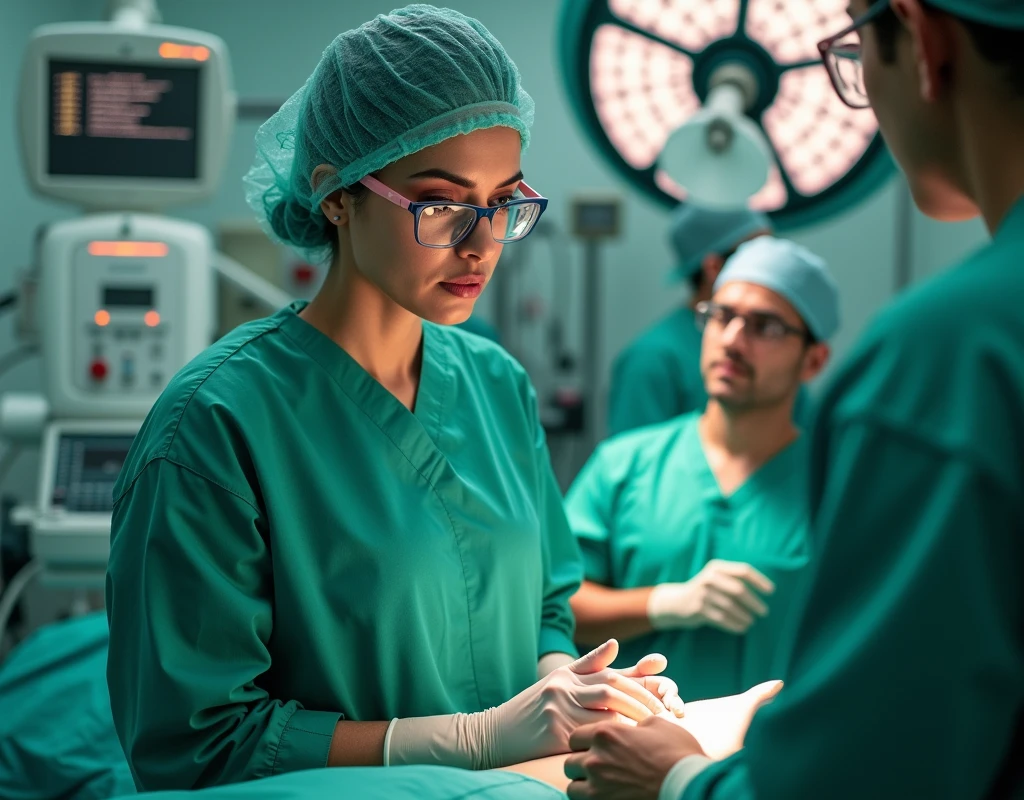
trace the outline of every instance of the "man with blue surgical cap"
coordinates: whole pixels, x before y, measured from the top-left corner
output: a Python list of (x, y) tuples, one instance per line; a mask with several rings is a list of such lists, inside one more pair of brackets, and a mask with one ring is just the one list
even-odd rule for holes
[(920, 210), (940, 220), (982, 217), (994, 239), (959, 266), (902, 295), (873, 322), (820, 403), (812, 444), (811, 507), (816, 564), (781, 693), (748, 724), (741, 718), (733, 739), (743, 750), (713, 762), (686, 730), (660, 719), (634, 728), (585, 727), (571, 739), (577, 753), (566, 762), (570, 798), (659, 800), (968, 799), (1024, 798), (1024, 348), (1024, 2), (1015, 0), (850, 0), (851, 25), (819, 44), (837, 92), (852, 107), (873, 107), (887, 143), (903, 168)]
[(792, 242), (763, 236), (741, 246), (717, 278), (711, 299), (697, 304), (695, 314), (704, 331), (699, 364), (709, 401), (705, 410), (615, 437), (599, 446), (566, 497), (567, 515), (584, 554), (585, 582), (572, 600), (579, 641), (621, 640), (623, 660), (651, 651), (668, 655), (669, 671), (686, 701), (735, 694), (780, 675), (793, 611), (804, 585), (809, 557), (807, 495), (809, 455), (807, 443), (791, 418), (799, 387), (823, 370), (830, 356), (827, 343), (839, 327), (838, 290), (821, 259)]
[(703, 208), (692, 203), (683, 203), (673, 213), (670, 231), (670, 243), (678, 261), (671, 277), (675, 280), (690, 282), (693, 294), (688, 304), (677, 309), (645, 331), (620, 354), (613, 364), (608, 412), (609, 433), (613, 435), (644, 426), (663, 422), (688, 412), (702, 409), (707, 399), (699, 367), (701, 340), (695, 317), (696, 304), (710, 300), (712, 288), (728, 257), (745, 241), (771, 232), (771, 223), (764, 214), (746, 209), (725, 211)]

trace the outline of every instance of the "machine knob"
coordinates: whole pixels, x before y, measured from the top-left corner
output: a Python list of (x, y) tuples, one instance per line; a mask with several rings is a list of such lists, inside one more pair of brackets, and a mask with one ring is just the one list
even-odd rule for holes
[(90, 373), (93, 379), (97, 381), (102, 381), (107, 377), (109, 369), (105, 361), (101, 359), (94, 359), (90, 366)]

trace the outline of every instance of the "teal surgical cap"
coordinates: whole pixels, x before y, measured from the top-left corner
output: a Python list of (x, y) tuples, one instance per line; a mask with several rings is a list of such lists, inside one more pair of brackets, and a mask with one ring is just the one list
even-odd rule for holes
[(838, 289), (823, 260), (808, 250), (790, 241), (769, 237), (761, 237), (742, 245), (728, 261), (715, 283), (715, 292), (729, 282), (744, 282), (762, 286), (780, 295), (795, 308), (814, 337), (822, 341), (829, 340), (839, 328), (840, 320)]
[(689, 278), (700, 270), (705, 257), (713, 254), (724, 255), (735, 249), (739, 243), (761, 231), (772, 231), (771, 222), (765, 214), (744, 208), (726, 211), (708, 209), (692, 203), (683, 203), (673, 213), (670, 229), (670, 243), (677, 256), (677, 265), (672, 277), (679, 279)]
[(1016, 29), (1024, 30), (1024, 0), (928, 0), (928, 5), (960, 18), (999, 28)]
[[(275, 240), (292, 246), (317, 263), (329, 258), (333, 230), (326, 222), (319, 207), (324, 198), (399, 159), (457, 135), (500, 125), (518, 130), (525, 151), (534, 114), (534, 102), (522, 88), (519, 71), (500, 44), (480, 22), (450, 9), (414, 4), (378, 17), (337, 37), (325, 51), (309, 79), (256, 134), (256, 161), (245, 178), (246, 196), (266, 232)], [(311, 179), (315, 168), (326, 163), (332, 170), (313, 187)]]

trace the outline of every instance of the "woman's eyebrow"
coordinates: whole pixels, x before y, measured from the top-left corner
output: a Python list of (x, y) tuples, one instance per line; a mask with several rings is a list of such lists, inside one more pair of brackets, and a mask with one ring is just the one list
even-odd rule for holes
[[(468, 189), (472, 189), (476, 188), (476, 183), (464, 177), (439, 168), (433, 168), (421, 171), (408, 176), (410, 180), (415, 179), (432, 178), (444, 180)], [(521, 170), (513, 176), (498, 185), (499, 188), (521, 181), (524, 177)]]

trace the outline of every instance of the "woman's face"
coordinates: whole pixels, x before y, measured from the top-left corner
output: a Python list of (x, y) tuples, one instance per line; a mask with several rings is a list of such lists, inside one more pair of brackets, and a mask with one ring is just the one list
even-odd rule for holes
[[(458, 324), (470, 316), (477, 298), (491, 277), (503, 247), (491, 235), (490, 222), (482, 219), (464, 240), (452, 248), (436, 249), (421, 246), (415, 239), (413, 214), (375, 194), (368, 191), (354, 208), (351, 197), (343, 192), (342, 259), (349, 255), (358, 273), (397, 304), (421, 318), (440, 324)], [(456, 136), (392, 163), (374, 175), (386, 186), (413, 202), (444, 201), (496, 207), (510, 199), (521, 181), (520, 162), (521, 142), (519, 133), (512, 128), (494, 127)]]

